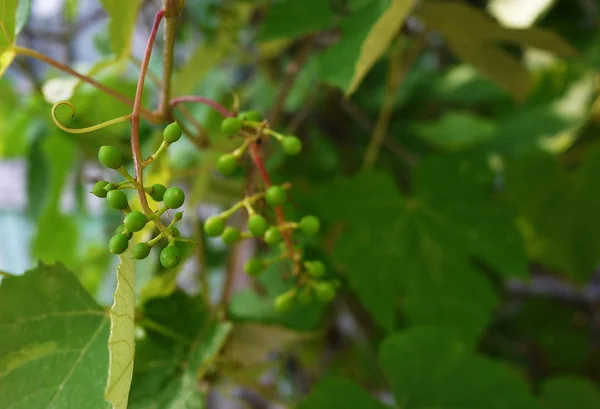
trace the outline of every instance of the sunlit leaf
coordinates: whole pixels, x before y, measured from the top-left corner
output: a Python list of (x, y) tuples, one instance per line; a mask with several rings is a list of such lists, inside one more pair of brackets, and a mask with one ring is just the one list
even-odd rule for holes
[(141, 0), (129, 0), (125, 2), (121, 0), (100, 0), (103, 6), (110, 17), (109, 29), (110, 37), (110, 42), (112, 50), (116, 55), (117, 59), (124, 61), (129, 57), (131, 51), (132, 39), (138, 12), (142, 2)]
[(13, 47), (17, 25), (17, 11), (19, 7), (19, 0), (2, 0), (0, 7), (0, 77), (2, 75), (11, 63), (15, 56), (15, 52)]
[(18, 35), (26, 24), (30, 16), (31, 12), (31, 0), (18, 0), (18, 6), (16, 14), (16, 21), (15, 34)]

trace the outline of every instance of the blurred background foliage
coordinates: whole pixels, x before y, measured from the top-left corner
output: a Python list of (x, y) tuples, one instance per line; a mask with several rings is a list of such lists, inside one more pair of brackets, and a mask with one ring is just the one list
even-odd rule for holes
[[(305, 241), (306, 253), (326, 260), (331, 276), (343, 279), (342, 292), (331, 309), (319, 304), (297, 305), (284, 316), (273, 311), (272, 298), (292, 286), (279, 268), (268, 269), (258, 282), (250, 282), (239, 268), (258, 246), (251, 242), (229, 250), (217, 239), (202, 238), (201, 220), (241, 198), (254, 178), (249, 167), (226, 179), (213, 170), (217, 156), (236, 147), (219, 133), (220, 115), (206, 107), (190, 105), (176, 115), (194, 134), (174, 145), (146, 176), (147, 183), (169, 183), (185, 187), (189, 197), (182, 232), (204, 242), (200, 249), (187, 248), (186, 264), (166, 272), (153, 256), (139, 263), (136, 286), (145, 312), (151, 303), (176, 303), (181, 290), (217, 304), (233, 279), (229, 316), (235, 324), (231, 342), (218, 366), (211, 366), (205, 383), (238, 387), (236, 397), (257, 408), (269, 401), (286, 405), (301, 401), (319, 378), (329, 375), (300, 406), (307, 409), (365, 408), (379, 405), (345, 376), (385, 402), (395, 401), (401, 408), (450, 407), (455, 403), (500, 401), (507, 390), (511, 408), (534, 407), (490, 360), (500, 360), (525, 377), (546, 408), (600, 408), (600, 368), (600, 196), (597, 179), (600, 175), (598, 73), (600, 66), (600, 3), (586, 0), (395, 1), (383, 0), (187, 0), (177, 33), (173, 94), (201, 94), (231, 106), (233, 92), (238, 94), (243, 108), (259, 110), (281, 131), (299, 136), (306, 147), (301, 155), (287, 160), (268, 144), (264, 147), (274, 182), (293, 182), (293, 200), (285, 210), (292, 217), (313, 211), (326, 225), (320, 237)], [(0, 269), (20, 275), (38, 262), (63, 262), (101, 303), (111, 303), (116, 262), (105, 246), (121, 218), (88, 192), (96, 180), (108, 178), (95, 159), (99, 145), (114, 144), (130, 159), (127, 122), (84, 135), (70, 135), (56, 128), (49, 113), (53, 103), (67, 98), (78, 108), (75, 117), (63, 106), (57, 117), (71, 128), (88, 126), (129, 113), (130, 107), (39, 61), (17, 56), (0, 81)], [(25, 22), (16, 41), (66, 63), (133, 97), (141, 55), (159, 1), (33, 0), (16, 21)], [(165, 403), (173, 399), (173, 388), (135, 372), (131, 407), (148, 407), (159, 383)], [(146, 108), (156, 108), (162, 65), (160, 36), (151, 62), (144, 100)], [(161, 127), (142, 120), (141, 137), (145, 153), (159, 146)], [(149, 342), (140, 348), (140, 371), (164, 350)], [(443, 395), (443, 381), (464, 374), (438, 407), (427, 396)], [(394, 34), (364, 45), (375, 22)], [(459, 344), (487, 356), (485, 363), (453, 347)], [(478, 384), (478, 373), (490, 377), (495, 393)], [(157, 315), (153, 320), (168, 326), (182, 325)], [(409, 393), (408, 379), (424, 380)], [(279, 351), (278, 359), (265, 359), (267, 351)], [(453, 332), (437, 332), (429, 327), (441, 326)], [(385, 337), (403, 327), (410, 332)], [(470, 381), (474, 398), (465, 399)]]

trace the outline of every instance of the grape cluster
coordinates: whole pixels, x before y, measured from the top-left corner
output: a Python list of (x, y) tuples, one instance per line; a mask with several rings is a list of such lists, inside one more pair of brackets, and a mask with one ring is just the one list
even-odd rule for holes
[[(303, 260), (302, 250), (292, 242), (292, 234), (297, 231), (309, 236), (315, 236), (320, 230), (320, 220), (315, 216), (307, 215), (296, 221), (286, 221), (276, 216), (279, 207), (287, 201), (287, 191), (290, 187), (289, 182), (279, 185), (265, 186), (259, 191), (244, 198), (219, 214), (208, 218), (204, 224), (204, 230), (207, 236), (214, 237), (220, 236), (225, 244), (232, 245), (243, 239), (250, 238), (261, 239), (270, 248), (281, 248), (282, 256), (269, 260), (263, 257), (252, 257), (245, 265), (244, 269), (249, 276), (257, 277), (272, 263), (286, 259), (293, 263), (293, 271), (297, 285), (291, 290), (277, 297), (274, 306), (279, 310), (286, 310), (293, 304), (295, 299), (308, 303), (315, 295), (320, 301), (329, 302), (335, 297), (338, 285), (337, 281), (324, 279), (326, 271), (324, 264), (319, 261)], [(228, 137), (243, 137), (241, 145), (232, 152), (221, 155), (217, 161), (217, 169), (225, 176), (232, 175), (237, 168), (243, 155), (252, 144), (265, 137), (272, 137), (278, 142), (285, 153), (290, 156), (299, 154), (302, 149), (302, 142), (295, 136), (283, 135), (269, 128), (268, 122), (262, 120), (261, 115), (255, 111), (241, 112), (237, 117), (229, 117), (224, 119), (221, 125), (221, 132)], [(240, 209), (245, 209), (248, 215), (246, 230), (242, 231), (227, 225), (227, 220)], [(272, 210), (260, 215), (256, 210), (261, 203), (265, 203)]]
[[(116, 183), (103, 180), (96, 182), (90, 192), (100, 198), (105, 198), (109, 207), (122, 211), (125, 215), (122, 223), (116, 230), (109, 242), (109, 249), (112, 254), (121, 254), (126, 251), (133, 234), (142, 230), (150, 222), (154, 223), (160, 232), (157, 236), (146, 242), (137, 243), (131, 250), (133, 259), (143, 259), (148, 257), (152, 247), (163, 239), (168, 241), (167, 246), (160, 251), (160, 263), (166, 268), (171, 268), (177, 266), (181, 259), (181, 252), (175, 243), (189, 240), (180, 238), (180, 233), (175, 225), (183, 216), (183, 212), (175, 213), (171, 222), (168, 226), (164, 226), (159, 218), (167, 211), (181, 208), (185, 201), (185, 195), (182, 189), (175, 187), (166, 188), (163, 184), (157, 184), (147, 187), (142, 187), (129, 173), (124, 167), (122, 153), (113, 146), (102, 146), (98, 153), (98, 158), (102, 165), (118, 172), (126, 179), (122, 182)], [(162, 202), (163, 206), (157, 212), (146, 209), (135, 210), (130, 207), (127, 196), (123, 191), (129, 189), (136, 190), (138, 194), (149, 196), (154, 202)], [(182, 133), (178, 124), (175, 122), (168, 125), (163, 132), (163, 140), (158, 150), (151, 156), (144, 161), (143, 166), (148, 165), (160, 155), (169, 145), (178, 141)]]

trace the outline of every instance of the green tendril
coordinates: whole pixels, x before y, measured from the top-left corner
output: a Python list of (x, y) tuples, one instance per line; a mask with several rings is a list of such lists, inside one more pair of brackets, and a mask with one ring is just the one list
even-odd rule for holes
[(60, 123), (60, 122), (56, 116), (56, 111), (59, 106), (64, 105), (68, 105), (71, 109), (72, 113), (71, 118), (75, 117), (76, 111), (75, 106), (69, 101), (59, 101), (53, 105), (51, 113), (52, 118), (57, 127), (66, 132), (76, 134), (86, 133), (95, 131), (115, 124), (127, 121), (131, 118), (131, 114), (109, 120), (93, 126), (82, 128), (71, 128), (67, 127)]

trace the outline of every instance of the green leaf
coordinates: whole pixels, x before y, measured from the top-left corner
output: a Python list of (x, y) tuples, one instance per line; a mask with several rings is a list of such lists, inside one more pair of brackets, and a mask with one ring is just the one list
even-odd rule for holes
[(448, 150), (459, 150), (471, 147), (494, 138), (497, 129), (492, 121), (469, 112), (452, 111), (448, 111), (438, 120), (434, 122), (422, 123), (417, 123), (414, 130), (419, 137), (433, 145)]
[(141, 0), (130, 0), (126, 2), (119, 0), (100, 0), (103, 6), (110, 18), (109, 29), (111, 47), (118, 60), (125, 61), (128, 59), (131, 52), (131, 44), (138, 12), (142, 3)]
[(117, 283), (114, 295), (114, 301), (110, 311), (111, 323), (108, 343), (109, 353), (109, 362), (108, 379), (105, 392), (105, 398), (112, 404), (114, 409), (127, 409), (127, 404), (133, 371), (135, 344), (135, 292), (134, 288), (135, 280), (135, 263), (131, 256), (131, 244), (129, 249), (120, 256), (120, 261), (117, 271)]
[(205, 397), (198, 387), (198, 380), (207, 370), (222, 349), (233, 327), (229, 322), (217, 322), (212, 319), (208, 308), (200, 297), (191, 297), (179, 291), (165, 297), (150, 300), (144, 304), (142, 325), (146, 335), (137, 343), (133, 379), (129, 401), (129, 409), (155, 409), (184, 407), (188, 409), (203, 409)]
[(15, 409), (50, 408), (108, 408), (103, 396), (108, 365), (108, 351), (106, 347), (109, 330), (109, 319), (103, 310), (85, 290), (73, 274), (60, 265), (41, 265), (22, 276), (5, 278), (0, 285), (0, 330), (2, 334), (0, 338), (0, 407)]
[(17, 25), (17, 10), (19, 6), (19, 0), (4, 0), (0, 6), (0, 78), (6, 70), (16, 55), (13, 47)]
[(377, 401), (365, 391), (353, 382), (342, 378), (327, 378), (316, 385), (307, 399), (306, 399), (299, 405), (298, 409), (345, 409), (350, 408), (373, 409), (385, 409), (389, 407), (382, 404)]
[(503, 27), (481, 11), (464, 3), (454, 2), (426, 2), (420, 9), (420, 16), (429, 27), (440, 31), (446, 38), (450, 46), (458, 57), (470, 63), (519, 100), (524, 100), (531, 89), (531, 80), (528, 72), (518, 59), (500, 46), (504, 43), (533, 47), (549, 51), (563, 57), (573, 57), (578, 55), (577, 51), (561, 37), (551, 31), (537, 28), (519, 29), (511, 29)]
[(361, 47), (360, 55), (355, 64), (354, 73), (346, 91), (346, 97), (354, 93), (366, 75), (372, 67), (381, 57), (399, 32), (404, 22), (415, 5), (416, 0), (392, 0), (392, 2), (371, 28)]
[(16, 21), (15, 34), (18, 35), (26, 24), (30, 16), (31, 12), (31, 0), (19, 0), (17, 9), (16, 14)]
[[(373, 172), (362, 173), (351, 179), (338, 181), (318, 192), (317, 213), (326, 220), (341, 222), (344, 229), (335, 246), (334, 257), (363, 304), (386, 329), (393, 330), (396, 305), (400, 302), (412, 324), (434, 324), (454, 327), (468, 343), (475, 341), (488, 320), (496, 302), (494, 293), (485, 277), (473, 268), (470, 261), (473, 256), (482, 261), (503, 276), (527, 277), (527, 265), (521, 241), (513, 221), (513, 216), (501, 203), (493, 201), (489, 194), (491, 174), (484, 164), (460, 158), (447, 159), (433, 158), (422, 163), (415, 177), (415, 195), (406, 199), (398, 191), (393, 181), (387, 175)], [(373, 247), (373, 239), (379, 244)]]
[(281, 38), (291, 38), (306, 35), (316, 31), (327, 29), (333, 25), (335, 17), (335, 13), (332, 7), (332, 2), (319, 0), (285, 0), (272, 3), (268, 9), (267, 14), (259, 30), (259, 41), (268, 41)]
[(597, 409), (600, 405), (600, 388), (587, 379), (574, 376), (561, 376), (548, 379), (542, 386), (542, 400), (548, 409), (569, 409), (573, 408), (582, 409)]
[(416, 328), (389, 337), (382, 344), (379, 355), (381, 364), (395, 395), (396, 402), (400, 402), (403, 409), (435, 408), (440, 409), (468, 408), (473, 409), (535, 409), (541, 407), (528, 390), (527, 386), (516, 372), (499, 363), (487, 358), (471, 355), (465, 345), (461, 343), (453, 332), (439, 328)]

